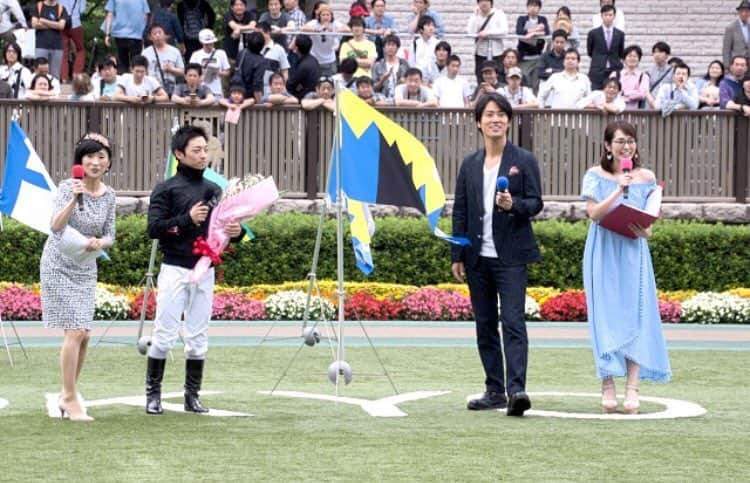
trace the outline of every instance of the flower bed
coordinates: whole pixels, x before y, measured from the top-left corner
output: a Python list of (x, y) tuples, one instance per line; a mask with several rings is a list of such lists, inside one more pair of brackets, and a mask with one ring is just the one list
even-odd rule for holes
[[(409, 285), (355, 282), (344, 285), (348, 295), (345, 307), (345, 318), (362, 320), (473, 321), (473, 313), (466, 285), (444, 284), (421, 288)], [(270, 285), (257, 285), (246, 287), (217, 286), (211, 316), (216, 320), (298, 320), (303, 319), (308, 281)], [(693, 323), (716, 324), (723, 323), (750, 324), (750, 289), (736, 288), (725, 292), (697, 292), (691, 291), (659, 292), (659, 310), (664, 323)], [(587, 320), (585, 293), (579, 290), (562, 290), (546, 287), (529, 287), (525, 307), (526, 319), (561, 322)], [(142, 288), (116, 286), (100, 284), (96, 290), (95, 320), (137, 320), (140, 316), (143, 300)], [(41, 320), (41, 303), (38, 286), (0, 283), (0, 316), (6, 320)], [(320, 296), (313, 297), (310, 310), (310, 320), (330, 320), (336, 317), (336, 283), (331, 281), (320, 281)], [(156, 294), (152, 292), (146, 308), (146, 319), (153, 320), (156, 309)]]

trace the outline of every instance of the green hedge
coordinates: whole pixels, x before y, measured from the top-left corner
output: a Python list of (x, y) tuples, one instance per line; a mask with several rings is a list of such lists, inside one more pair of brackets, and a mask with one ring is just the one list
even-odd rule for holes
[[(656, 224), (650, 245), (659, 288), (666, 290), (694, 289), (699, 290), (722, 290), (738, 286), (750, 287), (750, 226), (734, 226), (688, 222), (663, 221)], [(256, 240), (238, 245), (235, 253), (224, 266), (224, 283), (232, 285), (271, 283), (304, 279), (309, 272), (318, 220), (317, 216), (290, 213), (281, 215), (259, 216), (251, 224), (257, 236)], [(372, 276), (366, 277), (356, 269), (348, 235), (345, 244), (345, 270), (347, 280), (366, 280), (421, 285), (451, 281), (449, 266), (449, 245), (432, 236), (425, 219), (405, 218), (377, 219), (377, 229), (372, 248), (376, 267)], [(534, 286), (581, 287), (581, 262), (588, 223), (572, 223), (557, 221), (541, 221), (534, 224), (534, 231), (541, 246), (544, 262), (530, 265), (529, 284)], [(124, 285), (138, 285), (147, 267), (151, 244), (145, 234), (145, 216), (131, 216), (117, 219), (117, 245), (111, 250), (112, 262), (101, 262), (100, 281)], [(30, 283), (38, 281), (38, 264), (45, 237), (9, 220), (0, 238), (0, 280)], [(326, 221), (318, 271), (319, 279), (335, 279), (335, 219)], [(439, 224), (444, 231), (450, 232), (450, 220), (444, 219)]]

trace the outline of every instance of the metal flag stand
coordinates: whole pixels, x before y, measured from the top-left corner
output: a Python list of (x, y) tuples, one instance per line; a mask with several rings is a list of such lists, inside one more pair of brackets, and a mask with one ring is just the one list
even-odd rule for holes
[[(2, 337), (4, 346), (8, 357), (9, 363), (12, 368), (14, 367), (14, 361), (9, 347), (13, 345), (18, 345), (21, 349), (26, 360), (30, 360), (16, 327), (13, 321), (7, 321), (13, 331), (16, 338), (16, 342), (8, 342), (5, 330), (5, 323), (2, 318), (2, 314), (0, 312), (0, 333)], [(20, 118), (20, 113), (18, 109), (14, 109), (10, 120), (18, 122)], [(3, 218), (2, 213), (0, 216), (0, 231), (4, 231)]]
[[(333, 337), (326, 337), (333, 352), (333, 340), (337, 343), (334, 359), (328, 368), (328, 379), (335, 384), (335, 396), (339, 398), (341, 378), (347, 386), (351, 381), (353, 373), (351, 366), (345, 361), (344, 329), (346, 293), (344, 289), (343, 198), (342, 181), (342, 165), (340, 161), (341, 141), (341, 120), (340, 101), (341, 87), (337, 82), (336, 89), (336, 127), (334, 135), (333, 158), (336, 169), (336, 195), (337, 283), (338, 323), (337, 331), (333, 329)], [(313, 256), (312, 268), (308, 276), (309, 282), (302, 328), (302, 342), (276, 382), (269, 394), (272, 395), (286, 376), (305, 345), (315, 345), (319, 336), (316, 332), (319, 321), (314, 321), (312, 325), (308, 327), (310, 307), (313, 289), (319, 290), (316, 274), (322, 238), (322, 232), (327, 211), (325, 202), (322, 208)], [(366, 338), (383, 372), (382, 374), (364, 374), (362, 375), (386, 376), (395, 394), (399, 393), (373, 342), (361, 320), (357, 318), (358, 323)], [(261, 342), (266, 339), (274, 325), (268, 331)], [(330, 186), (330, 175), (328, 182)]]

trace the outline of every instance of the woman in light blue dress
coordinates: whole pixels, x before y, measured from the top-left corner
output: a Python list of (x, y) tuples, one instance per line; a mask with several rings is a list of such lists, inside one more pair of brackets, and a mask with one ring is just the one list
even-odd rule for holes
[[(638, 381), (666, 382), (670, 380), (671, 372), (661, 324), (653, 267), (646, 239), (651, 235), (651, 230), (635, 225), (630, 226), (637, 238), (631, 239), (602, 227), (597, 223), (613, 208), (623, 203), (643, 209), (648, 195), (656, 186), (654, 174), (641, 166), (638, 152), (636, 131), (632, 125), (622, 121), (613, 121), (605, 129), (605, 149), (600, 166), (589, 169), (583, 178), (582, 197), (591, 220), (585, 246), (583, 265), (583, 276), (587, 302), (589, 325), (597, 374), (602, 381), (602, 407), (605, 412), (616, 412), (617, 404), (614, 377), (627, 376), (624, 406), (625, 414), (636, 414), (639, 408)], [(634, 169), (629, 173), (623, 173), (620, 168), (620, 161), (627, 158), (632, 159)], [(628, 190), (627, 198), (623, 195), (626, 186)]]

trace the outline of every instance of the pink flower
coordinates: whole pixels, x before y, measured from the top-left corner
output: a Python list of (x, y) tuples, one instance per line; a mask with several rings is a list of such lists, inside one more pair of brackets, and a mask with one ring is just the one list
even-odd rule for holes
[(520, 170), (514, 165), (510, 168), (509, 172), (509, 176), (514, 176), (520, 173)]
[(0, 316), (5, 320), (26, 321), (30, 320), (34, 321), (41, 320), (42, 316), (41, 301), (41, 297), (30, 290), (16, 285), (12, 285), (0, 291)]

